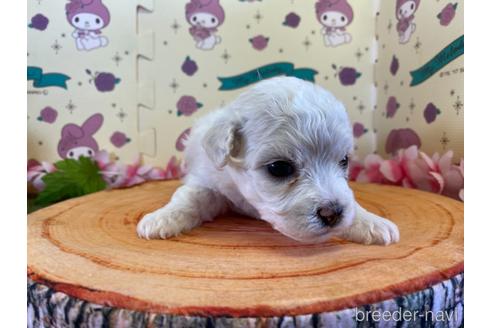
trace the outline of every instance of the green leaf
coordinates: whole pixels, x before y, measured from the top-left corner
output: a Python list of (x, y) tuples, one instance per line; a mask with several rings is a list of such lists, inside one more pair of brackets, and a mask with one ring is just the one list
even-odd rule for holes
[(46, 205), (67, 199), (84, 195), (105, 189), (106, 183), (99, 173), (99, 169), (97, 165), (91, 158), (81, 157), (77, 160), (73, 159), (67, 159), (55, 163), (57, 171), (47, 174), (42, 178), (45, 184), (45, 188), (38, 196), (34, 202), (38, 205)]

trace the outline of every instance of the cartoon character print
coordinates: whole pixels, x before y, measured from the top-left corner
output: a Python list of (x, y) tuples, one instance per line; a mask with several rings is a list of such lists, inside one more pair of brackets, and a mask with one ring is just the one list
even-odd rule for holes
[(187, 21), (191, 26), (189, 31), (196, 43), (196, 48), (203, 50), (212, 50), (215, 46), (221, 42), (221, 36), (216, 35), (218, 26), (220, 26), (224, 21), (225, 17), (225, 13), (218, 0), (191, 0), (185, 7), (185, 13)]
[(398, 22), (396, 27), (399, 37), (399, 43), (403, 44), (407, 43), (416, 29), (416, 24), (413, 22), (414, 18), (414, 14), (419, 6), (420, 0), (397, 0), (396, 5), (396, 15)]
[(92, 157), (98, 152), (99, 148), (97, 142), (94, 138), (93, 135), (99, 130), (103, 123), (103, 116), (99, 113), (91, 116), (81, 126), (71, 123), (65, 125), (62, 129), (61, 134), (61, 138), (58, 144), (58, 153), (60, 157), (64, 159), (68, 158), (77, 159), (81, 156)]
[(110, 21), (110, 14), (108, 8), (103, 4), (101, 0), (69, 0), (71, 1), (65, 5), (67, 21), (76, 29), (72, 34), (72, 36), (76, 42), (76, 46), (79, 51), (88, 51), (107, 46), (109, 42), (107, 38), (101, 34), (101, 29), (107, 26)]
[(351, 34), (346, 31), (346, 27), (353, 21), (354, 14), (351, 5), (345, 0), (318, 0), (315, 5), (316, 14), (319, 21), (323, 26), (321, 33), (323, 36), (326, 47), (336, 47), (343, 44), (350, 43), (352, 39)]

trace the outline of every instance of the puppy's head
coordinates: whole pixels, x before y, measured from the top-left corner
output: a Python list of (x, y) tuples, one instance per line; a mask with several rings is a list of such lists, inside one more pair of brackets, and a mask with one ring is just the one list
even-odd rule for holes
[(347, 183), (348, 156), (352, 150), (353, 144), (351, 125), (343, 105), (324, 89), (311, 83), (290, 77), (265, 80), (241, 95), (222, 112), (221, 116), (208, 131), (203, 140), (203, 145), (209, 157), (217, 167), (227, 171), (243, 196), (260, 214), (262, 219), (271, 223), (273, 227), (285, 235), (302, 242), (321, 242), (350, 225), (353, 219), (355, 206), (353, 194)]

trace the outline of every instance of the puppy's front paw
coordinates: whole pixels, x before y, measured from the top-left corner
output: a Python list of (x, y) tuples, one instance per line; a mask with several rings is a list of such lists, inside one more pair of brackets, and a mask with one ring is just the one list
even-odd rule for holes
[(399, 241), (399, 229), (394, 223), (388, 220), (370, 213), (367, 214), (370, 214), (356, 221), (343, 235), (347, 239), (359, 243), (365, 244), (388, 245)]
[(377, 218), (379, 219), (373, 222), (373, 226), (369, 233), (371, 240), (367, 243), (369, 244), (388, 245), (399, 241), (399, 230), (397, 226), (392, 222), (386, 219), (382, 218)]
[(179, 211), (162, 208), (146, 215), (141, 219), (137, 226), (137, 232), (139, 237), (149, 239), (164, 239), (178, 235), (182, 232), (191, 229), (193, 226), (189, 224), (189, 220)]

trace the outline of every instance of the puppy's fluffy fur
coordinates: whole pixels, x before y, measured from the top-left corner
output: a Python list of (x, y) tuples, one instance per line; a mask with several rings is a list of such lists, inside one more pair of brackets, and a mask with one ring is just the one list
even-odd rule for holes
[[(343, 159), (352, 152), (353, 142), (351, 125), (344, 106), (331, 94), (315, 84), (290, 77), (263, 80), (241, 95), (229, 105), (205, 116), (195, 124), (187, 142), (185, 157), (188, 172), (184, 179), (184, 185), (178, 188), (166, 206), (144, 216), (137, 226), (138, 235), (144, 238), (168, 238), (189, 230), (229, 209), (253, 217), (267, 221), (277, 230), (289, 237), (302, 242), (323, 242), (335, 235), (356, 242), (368, 244), (388, 244), (399, 241), (398, 227), (390, 221), (368, 212), (357, 203), (347, 181), (347, 168)], [(289, 175), (278, 177), (274, 167), (279, 161), (288, 166)], [(336, 216), (332, 215), (336, 206)]]

